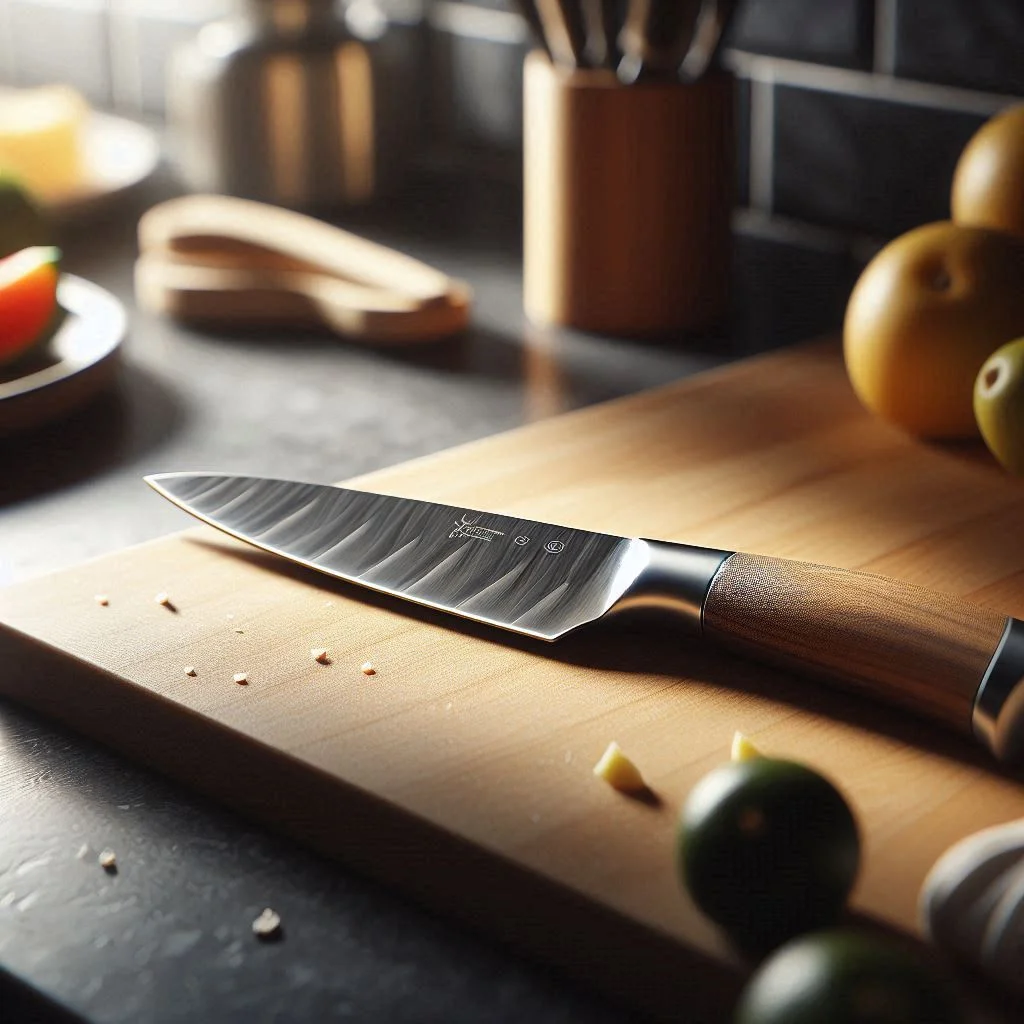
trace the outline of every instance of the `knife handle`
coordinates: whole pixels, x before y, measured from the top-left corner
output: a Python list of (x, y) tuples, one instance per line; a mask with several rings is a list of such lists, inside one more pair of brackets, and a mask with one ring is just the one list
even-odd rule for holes
[(701, 609), (703, 635), (763, 660), (795, 668), (833, 681), (846, 688), (907, 707), (978, 737), (1000, 760), (1014, 760), (1024, 736), (1024, 623), (950, 595), (941, 594), (881, 576), (764, 556), (736, 553), (723, 560), (708, 587)]

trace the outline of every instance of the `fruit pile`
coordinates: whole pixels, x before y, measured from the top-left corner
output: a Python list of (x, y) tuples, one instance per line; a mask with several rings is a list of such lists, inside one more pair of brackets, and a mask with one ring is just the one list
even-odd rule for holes
[(52, 246), (49, 225), (27, 194), (13, 179), (0, 177), (0, 368), (16, 367), (24, 358), (44, 344), (53, 334), (64, 315), (56, 300), (60, 273), (60, 252)]
[(963, 1020), (958, 1000), (934, 966), (904, 944), (865, 928), (842, 925), (845, 908), (859, 871), (862, 850), (858, 826), (849, 804), (833, 783), (807, 765), (763, 755), (737, 733), (731, 761), (711, 771), (693, 787), (683, 807), (678, 830), (677, 861), (680, 882), (700, 910), (716, 923), (740, 951), (761, 961), (741, 994), (734, 1021), (740, 1024), (953, 1024)]
[(869, 410), (917, 437), (936, 439), (982, 438), (999, 461), (1011, 472), (1024, 473), (1024, 105), (1017, 105), (990, 119), (974, 136), (959, 157), (952, 184), (951, 220), (917, 227), (886, 245), (865, 268), (848, 301), (844, 325), (844, 351), (847, 369), (855, 392)]

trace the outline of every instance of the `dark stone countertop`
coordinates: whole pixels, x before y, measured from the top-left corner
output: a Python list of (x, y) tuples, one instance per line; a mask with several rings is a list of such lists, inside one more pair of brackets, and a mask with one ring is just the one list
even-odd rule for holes
[[(146, 472), (190, 468), (335, 481), (510, 428), (529, 420), (660, 384), (751, 353), (838, 327), (854, 267), (841, 247), (796, 245), (746, 229), (737, 232), (733, 312), (721, 331), (702, 337), (647, 344), (530, 328), (522, 317), (518, 192), (504, 185), (424, 181), (387, 208), (348, 218), (345, 226), (399, 247), (471, 282), (477, 292), (473, 326), (465, 338), (401, 352), (384, 352), (311, 336), (219, 337), (148, 317), (130, 304), (135, 220), (144, 207), (170, 193), (159, 179), (102, 219), (66, 232), (66, 268), (110, 289), (129, 306), (130, 324), (117, 391), (65, 421), (0, 442), (0, 584), (17, 581), (188, 526), (180, 513), (140, 482)], [(439, 919), (373, 883), (325, 861), (8, 702), (0, 704), (0, 1021), (83, 1019), (93, 1024), (357, 1020), (363, 1022), (593, 1022), (635, 1019), (629, 1013), (468, 931)], [(286, 937), (273, 945), (256, 942), (249, 925), (265, 905), (282, 915)], [(121, 869), (112, 877), (97, 867), (96, 853), (107, 846), (117, 851)]]

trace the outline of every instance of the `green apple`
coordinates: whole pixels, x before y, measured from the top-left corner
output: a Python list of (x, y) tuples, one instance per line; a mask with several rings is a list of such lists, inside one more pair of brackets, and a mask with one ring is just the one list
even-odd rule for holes
[(976, 380), (974, 392), (974, 410), (979, 429), (987, 446), (1000, 463), (1012, 473), (1024, 475), (1024, 337), (1002, 346), (989, 357), (980, 370)]

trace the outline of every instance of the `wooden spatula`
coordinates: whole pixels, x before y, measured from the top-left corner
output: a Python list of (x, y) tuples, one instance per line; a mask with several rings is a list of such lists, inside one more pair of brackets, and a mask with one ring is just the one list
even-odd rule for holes
[(170, 200), (145, 213), (139, 224), (140, 257), (136, 270), (137, 300), (145, 308), (181, 319), (231, 326), (322, 326), (348, 337), (377, 343), (402, 344), (453, 334), (467, 326), (472, 299), (470, 287), (413, 258), (316, 219), (273, 206), (230, 197), (200, 195)]
[(307, 270), (195, 265), (154, 253), (145, 253), (138, 260), (134, 271), (137, 302), (145, 309), (185, 321), (224, 327), (325, 327), (345, 337), (370, 340), (377, 344), (396, 345), (435, 339), (456, 333), (467, 326), (471, 304), (470, 289), (453, 280), (449, 292), (439, 300), (424, 305), (402, 294)]

